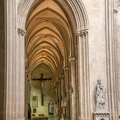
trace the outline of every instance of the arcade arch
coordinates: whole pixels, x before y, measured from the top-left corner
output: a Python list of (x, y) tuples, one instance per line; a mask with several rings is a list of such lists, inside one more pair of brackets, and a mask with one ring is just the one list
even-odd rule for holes
[[(76, 1), (62, 0), (29, 0), (27, 1), (21, 0), (18, 7), (18, 14), (13, 18), (17, 18), (17, 29), (18, 33), (13, 41), (12, 39), (8, 42), (8, 46), (10, 42), (14, 42), (14, 47), (17, 51), (14, 54), (18, 55), (14, 59), (20, 59), (14, 63), (16, 66), (16, 71), (13, 71), (18, 74), (14, 77), (8, 74), (9, 82), (15, 81), (16, 82), (20, 81), (22, 83), (19, 85), (17, 85), (15, 89), (20, 92), (20, 95), (24, 96), (24, 75), (25, 71), (23, 71), (24, 67), (24, 60), (26, 59), (26, 80), (31, 79), (30, 75), (32, 71), (37, 66), (43, 63), (47, 65), (51, 70), (54, 75), (54, 84), (57, 85), (60, 83), (62, 87), (65, 87), (64, 92), (62, 89), (61, 93), (66, 102), (67, 110), (67, 117), (72, 120), (76, 120), (78, 118), (82, 119), (90, 116), (90, 110), (88, 110), (89, 104), (89, 88), (88, 65), (88, 21), (86, 12), (83, 4), (81, 0)], [(12, 91), (11, 86), (6, 86), (8, 87), (7, 94), (7, 98), (12, 100), (11, 104), (16, 103), (15, 109), (10, 107), (8, 101), (6, 102), (8, 108), (7, 112), (10, 110), (14, 111), (16, 108), (16, 117), (19, 113), (19, 112), (25, 105), (24, 97), (19, 100), (17, 96), (15, 102), (9, 95)], [(25, 111), (21, 111), (19, 118), (24, 118)], [(8, 116), (6, 112), (6, 118), (12, 119), (14, 115)], [(12, 8), (15, 4), (10, 4), (8, 1), (8, 5)], [(9, 71), (11, 66), (8, 66), (8, 73)], [(16, 22), (12, 24), (16, 27)], [(8, 34), (14, 34), (9, 31)], [(15, 96), (17, 92), (14, 93), (13, 96)], [(10, 28), (10, 25), (6, 26)], [(9, 54), (8, 57), (9, 58), (11, 54)], [(62, 79), (64, 82), (60, 82)], [(21, 43), (18, 45), (19, 41)], [(22, 103), (22, 106), (19, 105)], [(58, 106), (61, 107), (61, 104)], [(21, 66), (19, 70), (18, 68)], [(11, 20), (12, 22), (12, 17)], [(25, 40), (25, 45), (24, 43)]]

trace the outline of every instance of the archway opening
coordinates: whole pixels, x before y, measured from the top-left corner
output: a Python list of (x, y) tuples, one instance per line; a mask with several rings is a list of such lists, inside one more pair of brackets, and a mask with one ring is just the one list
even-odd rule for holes
[[(29, 12), (28, 15), (26, 22), (26, 39), (25, 43), (26, 51), (26, 57), (29, 70), (30, 80), (30, 87), (28, 86), (29, 89), (27, 93), (27, 102), (30, 104), (31, 108), (31, 114), (33, 118), (36, 117), (48, 119), (50, 117), (58, 118), (65, 117), (63, 112), (62, 114), (61, 112), (61, 108), (66, 109), (67, 109), (67, 113), (66, 111), (67, 116), (70, 116), (69, 89), (69, 84), (71, 81), (70, 74), (68, 73), (72, 71), (68, 69), (70, 65), (69, 61), (69, 57), (73, 57), (75, 55), (74, 46), (75, 42), (74, 39), (74, 35), (73, 31), (74, 31), (76, 25), (73, 23), (75, 23), (74, 16), (71, 16), (71, 17), (73, 21), (71, 21), (70, 17), (67, 13), (64, 6), (62, 5), (66, 5), (67, 9), (69, 7), (66, 2), (62, 3), (62, 4), (58, 1), (49, 0), (45, 0), (40, 2), (36, 1), (33, 3)], [(49, 109), (50, 106), (51, 108), (51, 104), (54, 105), (54, 110)], [(73, 15), (72, 14), (71, 10), (69, 8), (69, 14)], [(67, 69), (68, 71), (66, 72)]]

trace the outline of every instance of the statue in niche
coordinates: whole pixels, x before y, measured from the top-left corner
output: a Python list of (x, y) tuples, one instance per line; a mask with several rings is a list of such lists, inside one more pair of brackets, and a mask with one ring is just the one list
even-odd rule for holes
[(104, 87), (101, 82), (101, 80), (97, 80), (96, 91), (96, 109), (99, 110), (97, 109), (101, 110), (99, 109), (104, 109), (105, 101), (106, 97), (105, 99), (106, 93), (106, 91)]

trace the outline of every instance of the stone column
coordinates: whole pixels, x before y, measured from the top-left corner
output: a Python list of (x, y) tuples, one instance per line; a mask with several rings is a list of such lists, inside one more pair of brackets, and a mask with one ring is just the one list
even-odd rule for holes
[(69, 89), (68, 88), (69, 83), (68, 80), (68, 69), (69, 71), (68, 67), (65, 67), (64, 70), (64, 74), (65, 86), (65, 91), (66, 93)]
[(70, 64), (70, 68), (71, 72), (70, 73), (71, 81), (69, 85), (70, 87), (71, 103), (71, 111), (70, 109), (71, 113), (71, 120), (76, 120), (76, 103), (75, 90), (75, 58), (73, 57), (74, 58), (69, 58)]
[(58, 93), (58, 84), (57, 79), (54, 83), (54, 87), (56, 92), (56, 103), (57, 101), (59, 96)]
[[(118, 110), (117, 106), (118, 106), (117, 100), (118, 94), (117, 96), (118, 90), (119, 89), (116, 89), (118, 82), (117, 84), (116, 68), (117, 70), (116, 65), (116, 52), (117, 54), (116, 49), (117, 49), (116, 44), (116, 35), (115, 31), (116, 32), (114, 28), (115, 27), (114, 24), (115, 20), (114, 18), (115, 16), (113, 15), (117, 13), (113, 13), (118, 11), (114, 10), (114, 0), (106, 0), (105, 3), (105, 34), (106, 50), (106, 69), (107, 77), (106, 75), (107, 79), (107, 87), (108, 97), (107, 95), (108, 101), (108, 111), (110, 111), (110, 119), (113, 120), (118, 120)], [(118, 64), (117, 65), (118, 67)]]
[(58, 100), (59, 98), (58, 105), (58, 111), (59, 109), (58, 114), (60, 118), (61, 114), (61, 112), (60, 114), (61, 110), (61, 92), (60, 79), (56, 79), (57, 90), (58, 94)]
[(78, 31), (77, 35), (78, 37), (77, 36), (78, 42), (77, 40), (78, 44), (78, 67), (79, 65), (78, 73), (79, 89), (80, 107), (80, 111), (79, 120), (89, 120), (90, 118), (90, 95), (89, 91), (90, 93), (90, 88), (89, 73), (89, 67), (88, 69), (89, 62), (88, 53), (89, 55), (88, 47), (89, 49), (88, 42), (88, 31), (86, 30), (81, 30), (83, 31)]
[(61, 102), (61, 106), (63, 106), (64, 100), (64, 90), (65, 92), (64, 87), (64, 78), (63, 74), (61, 74), (59, 75), (61, 87), (61, 98), (62, 96)]
[[(6, 54), (7, 61), (6, 59), (7, 64), (6, 69), (7, 69), (6, 73), (7, 77), (6, 79), (7, 83), (6, 88), (6, 120), (13, 120), (14, 118), (14, 107), (16, 106), (15, 101), (15, 87), (16, 83), (15, 78), (15, 35), (16, 31), (15, 26), (15, 8), (13, 12), (13, 8), (17, 7), (16, 6), (14, 2), (13, 4), (13, 1), (6, 0), (5, 2), (6, 14), (6, 25), (7, 23), (6, 28), (6, 52), (7, 56)], [(7, 12), (8, 10), (9, 12), (9, 13)]]
[(19, 28), (17, 30), (16, 25), (16, 12), (14, 11), (18, 11), (16, 9), (16, 3), (12, 1), (7, 0), (7, 10), (9, 13), (7, 12), (7, 29), (6, 33), (7, 39), (7, 75), (7, 80), (6, 103), (6, 120), (24, 120), (25, 118), (25, 68), (24, 59), (25, 61), (24, 54), (24, 39), (25, 31)]
[(69, 84), (68, 77), (69, 71), (68, 67), (65, 67), (64, 70), (64, 74), (65, 86), (65, 90), (66, 96), (65, 97), (66, 111), (66, 119), (69, 120), (70, 118), (70, 106), (69, 102), (70, 104), (69, 98), (70, 100), (69, 91)]
[(119, 30), (120, 21), (119, 23), (120, 19), (119, 17), (120, 13), (120, 8), (119, 3), (115, 6), (114, 7), (114, 18), (113, 16), (114, 20), (113, 18), (114, 22), (114, 41), (113, 39), (114, 43), (114, 50), (115, 54), (114, 52), (115, 62), (115, 66), (114, 64), (115, 68), (115, 80), (116, 78), (115, 82), (116, 80), (115, 84), (116, 90), (115, 88), (116, 92), (116, 106), (114, 107), (118, 108), (116, 112), (116, 120), (119, 116), (120, 119), (120, 86), (119, 88), (120, 84), (120, 79), (119, 81), (120, 77), (120, 73), (119, 75), (120, 71), (119, 63), (120, 65), (120, 60), (119, 55), (120, 57), (120, 51), (119, 53), (120, 49), (120, 42), (119, 38), (120, 34), (120, 28)]
[(28, 66), (28, 61), (26, 58), (25, 63), (25, 119), (27, 120), (28, 118), (28, 102), (30, 105), (30, 94), (31, 86), (30, 79), (31, 81), (30, 72)]
[(25, 114), (25, 54), (23, 53), (25, 53), (24, 49), (25, 51), (25, 47), (24, 44), (25, 46), (24, 39), (25, 31), (23, 29), (19, 28), (17, 29), (18, 33), (18, 34), (16, 42), (16, 114), (15, 118), (18, 119), (24, 120)]

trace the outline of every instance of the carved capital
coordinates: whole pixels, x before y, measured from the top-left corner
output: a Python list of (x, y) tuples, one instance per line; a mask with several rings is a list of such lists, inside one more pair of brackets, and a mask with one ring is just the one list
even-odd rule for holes
[(62, 68), (65, 70), (63, 71), (68, 71), (70, 69), (67, 67)]
[(56, 81), (54, 84), (54, 88), (57, 88), (58, 85)]
[(71, 57), (70, 59), (69, 57), (69, 62), (74, 62), (75, 61), (75, 57)]
[(25, 30), (19, 28), (17, 29), (18, 33), (19, 36), (24, 36), (26, 32), (25, 31)]
[(56, 79), (55, 85), (58, 85), (60, 83), (60, 79)]
[(84, 34), (88, 33), (88, 29), (83, 29), (85, 30), (77, 31), (77, 36), (86, 35)]
[(59, 74), (59, 78), (62, 79), (64, 78), (64, 75), (63, 74)]

